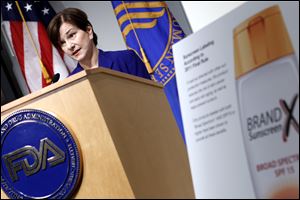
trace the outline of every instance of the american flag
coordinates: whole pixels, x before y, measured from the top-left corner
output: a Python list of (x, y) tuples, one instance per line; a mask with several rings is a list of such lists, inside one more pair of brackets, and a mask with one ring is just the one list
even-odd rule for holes
[[(47, 1), (1, 1), (1, 10), (3, 22), (2, 23), (2, 27), (8, 39), (10, 44), (14, 51), (20, 66), (21, 70), (30, 92), (36, 91), (52, 83), (50, 82), (54, 74), (59, 73), (60, 75), (60, 80), (68, 76), (69, 72), (68, 66), (72, 68), (75, 64), (73, 60), (57, 50), (51, 43), (47, 36), (46, 27), (55, 14), (55, 12)], [(48, 74), (49, 79), (46, 79)]]

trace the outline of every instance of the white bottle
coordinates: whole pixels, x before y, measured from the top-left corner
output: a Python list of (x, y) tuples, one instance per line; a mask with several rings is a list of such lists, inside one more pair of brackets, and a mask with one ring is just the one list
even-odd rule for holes
[(246, 148), (253, 184), (257, 198), (299, 198), (299, 85), (299, 68), (290, 39), (283, 20), (279, 7), (275, 5), (264, 10), (251, 17), (235, 28), (234, 33), (235, 64), (241, 123), (243, 128), (244, 141)]

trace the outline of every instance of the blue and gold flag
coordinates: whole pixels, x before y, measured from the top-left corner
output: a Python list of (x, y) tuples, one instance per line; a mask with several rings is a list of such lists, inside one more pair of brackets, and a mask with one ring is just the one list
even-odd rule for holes
[(172, 15), (165, 2), (157, 1), (145, 1), (141, 2), (133, 1), (111, 1), (123, 36), (128, 49), (133, 49), (144, 62), (149, 73), (154, 81), (164, 84), (164, 90), (183, 138), (185, 140), (182, 122), (180, 107), (177, 88), (172, 47), (173, 44), (185, 37), (185, 35), (178, 23)]

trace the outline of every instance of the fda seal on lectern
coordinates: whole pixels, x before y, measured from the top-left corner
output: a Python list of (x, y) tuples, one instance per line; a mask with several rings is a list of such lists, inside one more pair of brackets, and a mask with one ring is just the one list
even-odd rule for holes
[(23, 109), (15, 112), (5, 118), (1, 124), (1, 184), (2, 190), (6, 193), (8, 197), (13, 199), (20, 198), (66, 198), (70, 197), (76, 188), (80, 180), (82, 172), (82, 163), (80, 150), (78, 142), (67, 127), (54, 115), (44, 111), (33, 109)]

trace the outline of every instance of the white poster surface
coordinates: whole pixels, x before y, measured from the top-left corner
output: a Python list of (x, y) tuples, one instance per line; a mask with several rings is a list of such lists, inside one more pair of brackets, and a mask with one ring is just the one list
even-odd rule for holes
[(299, 2), (247, 2), (216, 21), (177, 43), (173, 47), (177, 83), (185, 134), (194, 187), (196, 198), (299, 198), (299, 192), (299, 28)]

